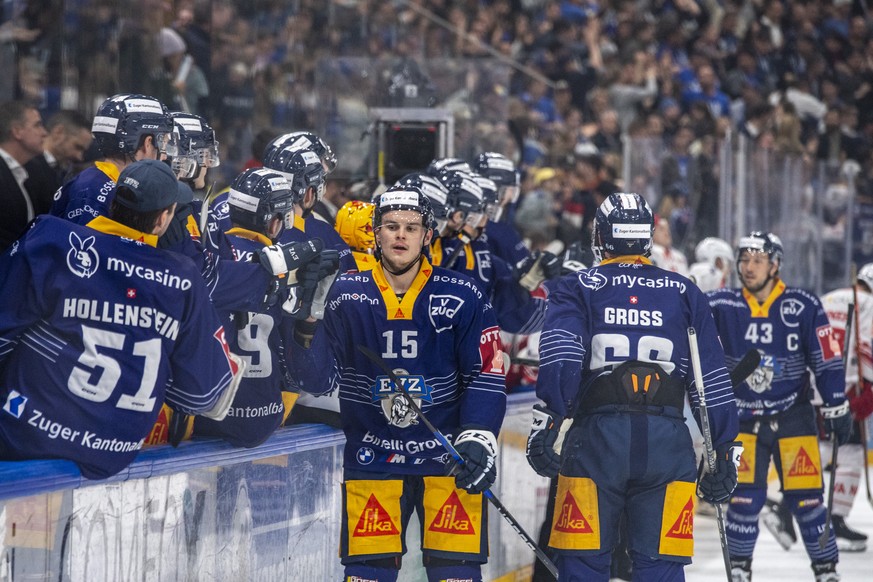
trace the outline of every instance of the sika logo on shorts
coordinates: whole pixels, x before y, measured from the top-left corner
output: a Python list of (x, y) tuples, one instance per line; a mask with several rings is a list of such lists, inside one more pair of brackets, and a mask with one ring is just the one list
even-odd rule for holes
[(814, 489), (820, 489), (822, 485), (821, 464), (817, 439), (815, 435), (810, 435), (779, 439), (779, 452), (781, 461), (783, 477), (783, 486), (785, 490)]
[(743, 450), (738, 468), (738, 483), (742, 483), (749, 484), (754, 483), (755, 475), (756, 451), (756, 445), (757, 435), (748, 433), (740, 433), (737, 438), (742, 442)]
[(423, 545), (426, 549), (439, 551), (478, 554), (481, 550), (482, 521), (483, 517), (482, 507), (483, 503), (481, 495), (472, 495), (462, 490), (456, 489), (453, 477), (425, 477), (424, 510), (423, 522), (425, 526)]
[(70, 232), (69, 241), (71, 248), (68, 252), (66, 257), (69, 270), (75, 275), (82, 278), (90, 278), (96, 272), (100, 262), (98, 254), (93, 246), (96, 241), (95, 236), (90, 236), (84, 239), (80, 238), (76, 232)]
[(403, 483), (398, 480), (351, 480), (344, 483), (346, 513), (345, 518), (344, 543), (347, 539), (348, 556), (391, 553), (398, 553), (402, 551), (401, 534), (398, 524), (401, 523), (400, 497), (402, 493)]
[(558, 484), (555, 510), (552, 522), (549, 545), (555, 548), (570, 550), (596, 550), (601, 548), (598, 496), (596, 486), (591, 478), (567, 477), (560, 474)]
[(693, 524), (695, 483), (691, 482), (675, 481), (668, 484), (665, 491), (664, 504), (662, 513), (659, 552), (663, 554), (679, 556), (691, 556), (693, 552)]

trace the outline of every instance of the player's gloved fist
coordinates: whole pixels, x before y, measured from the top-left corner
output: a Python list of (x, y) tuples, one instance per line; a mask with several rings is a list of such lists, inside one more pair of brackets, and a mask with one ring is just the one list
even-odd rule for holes
[(529, 464), (537, 473), (545, 477), (553, 478), (558, 475), (561, 464), (561, 456), (555, 451), (554, 446), (560, 431), (561, 422), (558, 415), (539, 403), (533, 406), (533, 417), (530, 435), (527, 442), (526, 455)]
[(838, 445), (846, 444), (851, 436), (852, 430), (852, 418), (848, 400), (836, 406), (822, 406), (821, 412), (824, 422), (825, 428), (836, 441)]
[(701, 462), (700, 475), (698, 481), (697, 496), (712, 504), (719, 504), (728, 501), (737, 484), (738, 475), (737, 470), (743, 449), (741, 442), (735, 441), (720, 445), (715, 451), (716, 459), (715, 470), (709, 472), (705, 457)]
[(467, 490), (472, 493), (480, 493), (490, 488), (496, 479), (496, 462), (497, 443), (494, 434), (487, 430), (468, 429), (460, 433), (453, 445), (463, 460), (463, 464), (453, 460), (449, 465), (449, 474), (454, 474), (456, 487)]
[(261, 249), (257, 254), (257, 261), (269, 272), (275, 276), (281, 276), (287, 273), (292, 273), (302, 266), (317, 258), (324, 247), (321, 239), (316, 238), (307, 241), (287, 243), (278, 243)]
[(545, 251), (536, 251), (528, 257), (522, 260), (516, 267), (516, 275), (521, 286), (530, 291), (534, 290), (545, 280), (555, 278), (561, 275), (562, 260), (552, 253)]

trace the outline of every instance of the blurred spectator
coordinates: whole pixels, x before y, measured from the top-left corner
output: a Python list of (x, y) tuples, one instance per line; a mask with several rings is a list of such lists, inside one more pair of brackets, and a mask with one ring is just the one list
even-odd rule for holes
[(8, 101), (0, 103), (0, 206), (3, 210), (0, 214), (0, 252), (3, 251), (22, 235), (27, 225), (36, 215), (32, 198), (26, 187), (28, 174), (23, 165), (43, 152), (43, 142), (47, 134), (39, 112), (36, 108), (21, 101)]
[(557, 195), (561, 188), (560, 177), (557, 171), (550, 167), (536, 169), (532, 173), (532, 184), (533, 189), (523, 194), (520, 204), (515, 214), (515, 224), (523, 238), (528, 240), (530, 250), (536, 250), (541, 249), (554, 239), (558, 222), (556, 214)]
[(25, 184), (33, 202), (35, 214), (49, 213), (54, 195), (70, 175), (73, 164), (82, 162), (85, 152), (93, 141), (90, 121), (77, 111), (69, 110), (61, 110), (54, 114), (46, 124), (47, 135), (43, 144), (43, 152), (29, 160), (24, 166), (28, 174), (28, 178)]
[(659, 267), (686, 276), (688, 275), (688, 264), (687, 259), (684, 254), (673, 245), (672, 230), (669, 221), (664, 217), (660, 215), (656, 215), (653, 236), (653, 242), (651, 252), (651, 259), (654, 264)]
[(647, 102), (653, 102), (657, 96), (658, 89), (656, 64), (651, 56), (642, 51), (636, 51), (632, 57), (626, 58), (620, 67), (617, 79), (609, 87), (609, 97), (613, 107), (616, 111), (622, 130), (626, 130), (630, 122), (634, 120)]
[(158, 82), (161, 91), (155, 95), (173, 111), (181, 111), (198, 115), (205, 115), (205, 110), (209, 93), (209, 89), (205, 75), (189, 53), (184, 40), (176, 31), (169, 27), (165, 27), (160, 30), (158, 37), (158, 48), (163, 64), (162, 74)]

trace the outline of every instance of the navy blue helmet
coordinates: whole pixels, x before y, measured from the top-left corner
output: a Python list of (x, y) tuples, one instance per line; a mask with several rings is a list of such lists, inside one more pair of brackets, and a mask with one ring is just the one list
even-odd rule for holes
[(171, 157), (178, 153), (174, 123), (169, 111), (165, 105), (155, 98), (139, 94), (119, 94), (105, 100), (98, 109), (92, 123), (92, 132), (95, 144), (103, 156), (109, 157), (114, 155), (133, 156), (142, 144), (145, 136), (152, 135), (157, 148)]
[(654, 215), (648, 204), (638, 193), (615, 193), (610, 195), (602, 202), (595, 215), (592, 236), (592, 250), (597, 261), (602, 260), (604, 252), (613, 256), (632, 255), (648, 255), (652, 246), (652, 238), (654, 230)]
[(244, 228), (260, 233), (264, 233), (268, 224), (273, 217), (280, 214), (286, 227), (293, 223), (295, 199), (290, 184), (282, 174), (266, 168), (251, 168), (240, 173), (231, 184), (227, 199), (231, 221)]

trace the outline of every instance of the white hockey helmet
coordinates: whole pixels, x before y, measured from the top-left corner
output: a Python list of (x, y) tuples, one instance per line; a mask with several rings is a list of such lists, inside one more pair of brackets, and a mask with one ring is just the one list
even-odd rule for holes
[(857, 276), (858, 281), (865, 283), (869, 287), (872, 292), (873, 290), (873, 263), (867, 263), (858, 271)]
[(728, 242), (722, 239), (714, 237), (707, 237), (700, 241), (695, 248), (695, 260), (698, 262), (705, 262), (715, 266), (717, 259), (722, 259), (724, 266), (730, 266), (734, 260), (734, 250)]

